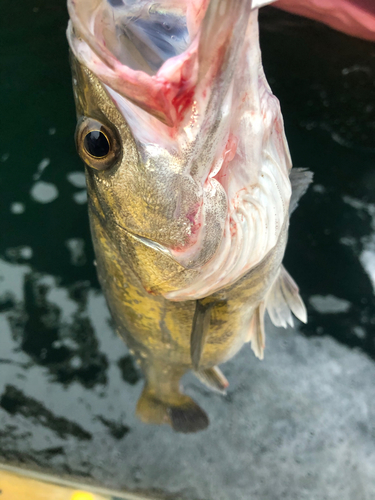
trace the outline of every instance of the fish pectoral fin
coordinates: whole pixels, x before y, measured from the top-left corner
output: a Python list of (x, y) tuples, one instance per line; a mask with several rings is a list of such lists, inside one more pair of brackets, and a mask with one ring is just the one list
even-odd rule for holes
[(313, 173), (307, 169), (303, 168), (292, 168), (290, 172), (289, 178), (291, 183), (292, 192), (289, 207), (289, 214), (291, 214), (296, 208), (301, 197), (304, 195), (313, 179)]
[(205, 299), (201, 300), (197, 300), (193, 320), (190, 343), (190, 349), (191, 359), (194, 370), (198, 371), (201, 357), (210, 326), (211, 310), (214, 304), (213, 302), (205, 303)]
[(249, 326), (249, 332), (246, 341), (251, 343), (251, 347), (256, 357), (262, 360), (264, 356), (265, 340), (264, 318), (265, 308), (264, 302), (261, 302), (254, 312)]
[(211, 368), (194, 371), (194, 373), (199, 380), (210, 389), (221, 394), (226, 394), (226, 390), (229, 386), (229, 382), (219, 368), (215, 366)]
[(271, 288), (266, 299), (266, 307), (269, 315), (274, 325), (277, 326), (286, 328), (288, 324), (293, 327), (294, 325), (291, 312), (303, 323), (307, 323), (307, 314), (305, 306), (302, 299), (299, 294), (299, 289), (295, 282), (283, 266), (281, 266), (279, 274)]

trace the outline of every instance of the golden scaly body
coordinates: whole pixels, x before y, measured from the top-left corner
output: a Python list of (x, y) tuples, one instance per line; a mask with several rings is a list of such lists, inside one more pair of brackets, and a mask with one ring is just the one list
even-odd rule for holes
[[(146, 377), (146, 388), (156, 399), (166, 404), (177, 405), (188, 403), (188, 399), (180, 391), (180, 379), (184, 373), (193, 368), (190, 351), (190, 340), (196, 301), (172, 302), (162, 297), (147, 293), (132, 269), (130, 263), (137, 251), (148, 254), (148, 259), (143, 261), (146, 270), (149, 262), (158, 257), (147, 247), (140, 249), (135, 247), (143, 244), (134, 241), (132, 237), (123, 230), (121, 238), (128, 251), (120, 254), (95, 210), (90, 208), (90, 221), (97, 262), (98, 275), (119, 334), (125, 341), (138, 360)], [(202, 369), (213, 367), (224, 362), (233, 356), (249, 338), (251, 320), (255, 310), (262, 301), (273, 282), (281, 264), (286, 242), (286, 231), (285, 227), (275, 248), (262, 262), (234, 285), (212, 295), (201, 302), (213, 302), (209, 327), (200, 363)], [(161, 423), (167, 419), (165, 408), (161, 408), (159, 413), (154, 407), (138, 404), (138, 413), (142, 419), (149, 422)]]
[[(192, 368), (207, 385), (220, 390), (226, 387), (227, 381), (216, 367), (230, 358), (249, 340), (257, 356), (262, 358), (264, 345), (263, 318), (268, 299), (277, 325), (289, 320), (290, 309), (303, 319), (305, 312), (294, 281), (288, 290), (284, 282), (284, 298), (272, 300), (272, 292), (282, 273), (281, 265), (286, 245), (289, 215), (285, 214), (276, 243), (256, 266), (248, 269), (236, 282), (198, 300), (171, 301), (163, 297), (169, 293), (191, 285), (200, 271), (198, 264), (185, 266), (172, 257), (158, 241), (184, 245), (187, 232), (174, 215), (174, 204), (160, 198), (163, 184), (173, 183), (176, 175), (182, 177), (186, 157), (176, 157), (176, 165), (163, 174), (153, 175), (152, 165), (146, 164), (128, 125), (104, 86), (95, 75), (72, 55), (71, 61), (78, 122), (76, 136), (77, 148), (86, 165), (90, 223), (97, 263), (98, 276), (119, 335), (124, 339), (138, 361), (145, 376), (145, 386), (137, 407), (137, 413), (143, 421), (151, 423), (170, 423), (175, 430), (184, 432), (197, 431), (209, 425), (207, 416), (192, 399), (182, 393), (179, 379)], [(108, 155), (98, 158), (89, 154), (84, 144), (91, 130), (101, 130), (111, 147)], [(215, 217), (222, 217), (223, 206), (226, 210), (227, 202), (219, 197), (212, 207), (212, 228), (221, 235), (221, 228), (215, 224)], [(280, 155), (288, 157), (281, 130)], [(158, 148), (159, 162), (154, 168), (162, 168), (163, 154)], [(189, 193), (189, 177), (185, 176), (186, 188)], [(279, 318), (280, 305), (284, 308)]]

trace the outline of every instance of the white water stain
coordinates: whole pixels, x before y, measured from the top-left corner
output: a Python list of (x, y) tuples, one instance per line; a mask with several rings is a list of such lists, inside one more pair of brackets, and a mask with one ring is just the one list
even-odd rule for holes
[(329, 314), (342, 313), (346, 312), (350, 309), (351, 303), (347, 300), (336, 297), (332, 295), (323, 296), (319, 295), (314, 295), (309, 298), (309, 302), (316, 311), (322, 314)]
[(361, 263), (371, 282), (375, 294), (375, 204), (363, 202), (364, 201), (347, 196), (343, 197), (344, 202), (351, 206), (359, 212), (359, 217), (364, 212), (368, 214), (372, 219), (371, 226), (374, 232), (361, 238), (361, 242), (363, 246), (363, 250), (359, 257), (360, 263)]
[(319, 184), (314, 184), (312, 187), (313, 191), (318, 193), (321, 194), (325, 193), (326, 192), (326, 188), (323, 185)]
[(87, 203), (87, 192), (86, 190), (82, 190), (73, 194), (73, 198), (76, 203), (79, 204), (83, 204)]
[(366, 249), (361, 253), (360, 257), (360, 261), (365, 270), (369, 277), (375, 294), (375, 251), (370, 249)]
[(33, 180), (38, 180), (41, 176), (43, 172), (50, 164), (50, 160), (49, 158), (45, 158), (38, 164), (37, 171), (33, 176)]
[(33, 254), (33, 251), (31, 247), (27, 246), (17, 246), (19, 247), (15, 247), (6, 249), (5, 253), (8, 258), (16, 260), (21, 259), (27, 260), (32, 258)]
[(353, 333), (359, 338), (362, 339), (366, 337), (366, 331), (363, 327), (359, 326), (355, 326), (353, 329)]
[(80, 266), (86, 264), (86, 258), (84, 248), (85, 244), (83, 238), (71, 238), (65, 242), (66, 245), (70, 252), (70, 259), (72, 264), (76, 266)]
[(11, 213), (16, 214), (21, 214), (25, 212), (25, 205), (21, 202), (14, 202), (10, 205), (10, 209)]
[(339, 242), (344, 245), (346, 246), (353, 247), (356, 243), (356, 239), (352, 237), (348, 237), (344, 236), (345, 237), (340, 238)]
[(86, 186), (85, 176), (83, 172), (79, 171), (75, 171), (77, 172), (71, 172), (67, 174), (67, 178), (70, 183), (74, 186), (78, 188), (85, 188)]
[(70, 366), (75, 369), (78, 369), (82, 367), (82, 361), (80, 357), (78, 356), (74, 356), (70, 361)]
[(56, 131), (56, 128), (54, 127), (50, 127), (48, 131), (48, 134), (51, 135), (55, 135)]
[(31, 269), (26, 265), (21, 265), (7, 262), (1, 259), (0, 260), (0, 297), (3, 297), (4, 292), (10, 294), (17, 301), (21, 301), (23, 298), (23, 290), (24, 276), (29, 273), (30, 273)]
[(45, 204), (45, 203), (49, 203), (55, 200), (59, 195), (57, 187), (53, 184), (42, 181), (37, 181), (31, 189), (30, 194), (33, 200), (37, 202)]

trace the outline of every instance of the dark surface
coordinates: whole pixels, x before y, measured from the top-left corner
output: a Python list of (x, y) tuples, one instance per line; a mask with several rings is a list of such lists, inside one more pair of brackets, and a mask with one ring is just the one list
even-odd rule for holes
[(75, 113), (71, 88), (65, 28), (68, 20), (64, 1), (3, 2), (0, 23), (1, 70), (0, 216), (0, 458), (4, 460), (90, 478), (103, 484), (140, 489), (160, 488), (172, 493), (178, 491), (188, 499), (264, 498), (313, 499), (328, 499), (374, 498), (375, 446), (373, 381), (375, 352), (375, 46), (343, 35), (321, 25), (267, 8), (261, 13), (261, 39), (264, 67), (272, 89), (280, 99), (294, 166), (312, 169), (316, 182), (293, 215), (285, 264), (299, 286), (308, 309), (309, 323), (296, 333), (270, 330), (265, 362), (257, 363), (247, 348), (223, 368), (232, 385), (227, 397), (219, 398), (188, 379), (187, 388), (207, 412), (212, 423), (208, 430), (196, 436), (176, 436), (170, 429), (142, 425), (133, 415), (142, 379), (126, 349), (111, 329), (109, 316), (97, 282), (81, 177), (73, 174), (83, 170), (74, 146)]
[[(297, 281), (305, 299), (311, 295), (333, 295), (347, 300), (353, 305), (346, 314), (322, 316), (309, 309), (309, 324), (301, 329), (306, 335), (327, 334), (352, 347), (357, 346), (375, 358), (375, 299), (371, 282), (358, 258), (374, 232), (374, 220), (367, 207), (375, 202), (375, 44), (346, 36), (317, 23), (278, 12), (271, 8), (263, 10), (261, 38), (265, 71), (271, 86), (281, 103), (294, 166), (308, 168), (314, 172), (314, 183), (324, 188), (317, 191), (310, 189), (293, 216), (285, 264)], [(362, 209), (353, 208), (344, 197), (354, 198), (365, 203)], [(358, 338), (351, 328), (360, 323), (366, 332), (363, 338)]]

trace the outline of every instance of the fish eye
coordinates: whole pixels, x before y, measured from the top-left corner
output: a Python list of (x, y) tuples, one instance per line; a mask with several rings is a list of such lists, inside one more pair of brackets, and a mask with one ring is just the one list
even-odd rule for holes
[(108, 140), (105, 134), (99, 130), (95, 130), (87, 133), (84, 139), (83, 143), (86, 153), (94, 158), (99, 159), (105, 158), (108, 154), (110, 150), (110, 145)]
[(115, 163), (119, 156), (120, 152), (120, 146), (117, 133), (107, 126), (100, 122), (91, 118), (84, 117), (78, 123), (76, 131), (76, 144), (79, 155), (88, 166), (97, 170), (105, 170), (111, 167)]

